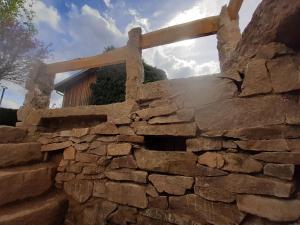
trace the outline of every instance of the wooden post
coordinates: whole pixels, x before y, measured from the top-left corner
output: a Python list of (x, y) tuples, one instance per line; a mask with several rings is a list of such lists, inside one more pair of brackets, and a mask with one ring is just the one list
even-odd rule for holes
[(221, 70), (223, 72), (226, 70), (225, 65), (226, 61), (229, 60), (236, 47), (237, 44), (241, 37), (241, 33), (239, 27), (239, 21), (237, 16), (235, 20), (231, 20), (231, 19), (228, 12), (228, 7), (224, 6), (221, 11), (219, 23), (219, 29), (217, 33), (217, 38), (218, 42), (217, 45), (219, 54), (219, 58)]
[(126, 66), (126, 100), (137, 100), (138, 89), (142, 84), (144, 80), (144, 70), (142, 61), (142, 57), (140, 44), (141, 40), (141, 32), (142, 34), (141, 28), (134, 28), (128, 32), (129, 39), (127, 45)]

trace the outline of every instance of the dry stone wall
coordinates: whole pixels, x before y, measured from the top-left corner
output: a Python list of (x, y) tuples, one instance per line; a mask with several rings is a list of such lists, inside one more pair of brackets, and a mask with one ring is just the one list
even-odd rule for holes
[[(300, 224), (299, 176), (300, 154), (299, 97), (294, 77), (299, 71), (297, 64), (293, 64), (297, 59), (297, 54), (280, 43), (271, 43), (262, 47), (273, 53), (273, 57), (262, 58), (261, 53), (248, 62), (243, 82), (239, 84), (220, 75), (155, 82), (144, 85), (139, 91), (138, 107), (132, 107), (129, 113), (111, 121), (102, 123), (92, 127), (80, 128), (51, 133), (42, 133), (39, 140), (45, 153), (60, 152), (62, 156), (56, 177), (56, 186), (69, 195), (71, 203), (65, 224), (97, 225), (102, 224), (174, 224), (183, 225), (202, 224), (229, 225), (238, 224), (245, 225)], [(279, 72), (286, 78), (283, 86), (275, 77), (281, 79)], [(265, 82), (263, 86), (259, 81)]]

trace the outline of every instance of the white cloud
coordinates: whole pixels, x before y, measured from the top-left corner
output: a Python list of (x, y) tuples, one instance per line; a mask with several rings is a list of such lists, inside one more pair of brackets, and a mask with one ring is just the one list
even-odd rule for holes
[(130, 8), (132, 9), (128, 9), (128, 14), (133, 17), (131, 22), (126, 26), (125, 31), (126, 33), (132, 29), (133, 28), (137, 27), (141, 27), (143, 33), (148, 32), (150, 30), (150, 26), (149, 21), (148, 19), (143, 17), (139, 14), (137, 10)]
[(112, 8), (112, 5), (110, 0), (103, 0), (103, 1), (108, 8)]
[(40, 24), (40, 23), (44, 23), (48, 24), (51, 28), (59, 32), (61, 32), (60, 23), (61, 18), (57, 10), (57, 9), (52, 6), (49, 6), (49, 7), (43, 2), (39, 0), (40, 1), (36, 1), (33, 5), (33, 9), (35, 12), (36, 13), (34, 19), (35, 23)]

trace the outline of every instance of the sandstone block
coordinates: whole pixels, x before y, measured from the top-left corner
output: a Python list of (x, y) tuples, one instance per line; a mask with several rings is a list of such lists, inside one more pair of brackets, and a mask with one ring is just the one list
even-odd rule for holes
[(140, 150), (135, 151), (135, 156), (138, 168), (145, 170), (157, 172), (162, 172), (170, 174), (180, 175), (187, 176), (219, 176), (226, 175), (226, 172), (199, 165), (196, 164), (197, 156), (192, 153), (185, 152), (163, 151), (165, 152), (158, 151)]
[(19, 128), (7, 126), (0, 126), (0, 143), (5, 143), (21, 141), (26, 135), (27, 134), (27, 130), (23, 128)]
[(100, 156), (105, 156), (107, 153), (107, 146), (103, 144), (98, 147), (91, 149), (90, 149), (86, 152), (88, 153)]
[(42, 155), (40, 151), (41, 147), (42, 146), (38, 143), (22, 143), (18, 144), (0, 144), (0, 168), (3, 167), (13, 166), (20, 165), (35, 161), (39, 161), (42, 159)]
[(89, 148), (89, 144), (87, 143), (81, 143), (79, 144), (74, 144), (74, 148), (78, 151), (84, 151), (88, 149)]
[(85, 163), (90, 163), (97, 162), (97, 161), (99, 158), (99, 156), (93, 154), (83, 153), (77, 153), (76, 156), (76, 161), (77, 161)]
[(37, 196), (49, 190), (52, 185), (53, 180), (54, 166), (51, 164), (38, 164), (33, 166), (21, 167), (9, 169), (4, 169), (0, 170), (0, 205), (4, 205), (4, 204), (19, 200), (23, 200), (23, 199), (32, 197)]
[(105, 182), (107, 181), (103, 180), (96, 180), (95, 182), (94, 180), (93, 196), (95, 197), (99, 197), (103, 198), (105, 195)]
[(300, 200), (284, 200), (264, 197), (260, 196), (250, 195), (242, 195), (237, 197), (237, 205), (240, 210), (245, 212), (277, 222), (286, 222), (295, 221), (300, 218)]
[(72, 130), (72, 136), (77, 137), (79, 138), (89, 134), (89, 128), (75, 128), (73, 129)]
[(123, 142), (138, 143), (144, 143), (144, 136), (132, 135), (118, 135), (117, 137), (117, 141), (119, 142)]
[(120, 170), (115, 170), (105, 171), (105, 176), (110, 179), (112, 180), (123, 181), (132, 181), (138, 183), (147, 183), (147, 176), (148, 176), (147, 172), (143, 171), (138, 171), (127, 169), (118, 169)]
[(235, 142), (240, 148), (244, 150), (261, 151), (270, 151), (274, 152), (281, 151), (289, 151), (289, 149), (287, 141), (284, 139), (275, 139), (273, 140), (255, 140), (239, 141), (235, 141)]
[(242, 91), (241, 96), (247, 96), (259, 94), (270, 93), (272, 90), (271, 82), (269, 76), (266, 66), (266, 61), (263, 59), (253, 59), (248, 63), (246, 68), (244, 81), (242, 85)]
[(137, 168), (137, 165), (135, 160), (132, 155), (126, 155), (128, 156), (116, 157), (118, 158), (113, 158), (109, 166), (109, 168), (115, 169), (122, 168), (130, 168), (134, 169)]
[(203, 151), (214, 150), (218, 150), (222, 149), (222, 142), (221, 140), (206, 138), (195, 138), (193, 139), (187, 139), (186, 143), (187, 147), (187, 151), (194, 152)]
[(55, 180), (57, 183), (61, 183), (72, 180), (75, 178), (75, 174), (71, 173), (57, 173), (55, 177)]
[(166, 222), (150, 218), (145, 216), (139, 215), (138, 214), (137, 221), (137, 225), (146, 225), (144, 224), (151, 225), (173, 225), (170, 223)]
[(173, 115), (165, 116), (161, 116), (152, 118), (147, 122), (150, 124), (169, 124), (176, 123), (189, 122), (193, 119), (194, 113), (194, 111), (188, 112), (189, 111), (183, 112), (182, 110)]
[(288, 180), (292, 180), (294, 175), (295, 167), (293, 164), (279, 164), (267, 163), (264, 167), (264, 174), (267, 175), (275, 177), (282, 179)]
[(136, 208), (125, 206), (119, 206), (117, 210), (118, 211), (116, 211), (110, 215), (108, 220), (114, 224), (125, 225), (126, 225), (129, 223), (136, 223), (137, 217), (138, 212)]
[(40, 198), (32, 199), (28, 202), (26, 201), (13, 206), (15, 207), (8, 206), (4, 208), (1, 208), (0, 217), (0, 225), (22, 225), (26, 224), (35, 225), (53, 225), (62, 224), (64, 220), (65, 215), (67, 211), (68, 203), (64, 196), (56, 195), (47, 195)]
[(192, 177), (176, 176), (170, 176), (162, 175), (152, 174), (149, 176), (149, 180), (160, 193), (165, 192), (169, 194), (176, 195), (184, 195), (187, 189), (191, 189), (194, 182), (194, 180)]
[(131, 127), (127, 126), (119, 126), (118, 128), (120, 136), (121, 135), (135, 135), (135, 133), (133, 129)]
[(225, 163), (224, 157), (220, 154), (213, 152), (206, 152), (198, 157), (198, 162), (199, 164), (209, 166), (207, 167), (217, 168), (219, 169), (223, 167)]
[(300, 73), (299, 64), (297, 61), (296, 57), (288, 56), (284, 56), (286, 57), (282, 57), (275, 59), (274, 59), (267, 63), (267, 66), (270, 72), (271, 79), (273, 88), (275, 93), (281, 93), (300, 89), (300, 85), (299, 74)]
[(83, 203), (87, 201), (91, 196), (93, 192), (93, 182), (85, 180), (78, 180), (77, 179), (67, 182), (64, 183), (64, 189), (67, 194), (72, 196), (75, 200), (81, 203)]
[(63, 149), (69, 147), (73, 144), (71, 141), (64, 141), (66, 142), (57, 143), (53, 143), (45, 145), (42, 145), (41, 151), (54, 151)]
[(90, 133), (92, 134), (96, 134), (111, 135), (115, 135), (119, 134), (119, 133), (118, 129), (115, 124), (109, 122), (105, 122), (103, 123), (102, 123), (92, 128)]
[(150, 208), (154, 208), (167, 209), (168, 207), (168, 201), (167, 196), (161, 196), (153, 197), (149, 196), (149, 202), (148, 207)]
[(73, 146), (69, 146), (71, 147), (66, 148), (63, 153), (63, 156), (64, 160), (75, 160), (75, 156), (76, 152), (75, 148)]
[(128, 143), (121, 143), (115, 144), (117, 143), (111, 143), (113, 144), (109, 144), (107, 150), (107, 155), (112, 156), (119, 156), (126, 155), (130, 154), (132, 147), (132, 145)]
[(240, 212), (236, 206), (231, 204), (225, 204), (220, 202), (216, 202), (208, 201), (198, 196), (193, 194), (181, 196), (176, 197), (170, 196), (169, 201), (170, 209), (176, 210), (183, 213), (190, 214), (194, 215), (196, 218), (196, 215), (201, 216), (207, 223), (216, 224), (228, 225), (235, 224), (240, 224), (243, 219), (244, 219), (245, 215), (244, 213)]
[(140, 185), (128, 183), (124, 183), (106, 182), (105, 187), (106, 185), (106, 191), (105, 195), (108, 200), (122, 204), (131, 206), (139, 208), (146, 208), (148, 204), (148, 201), (146, 196), (145, 187)]
[(161, 135), (180, 136), (195, 136), (196, 134), (196, 125), (193, 123), (184, 123), (180, 124), (175, 124), (155, 125), (142, 125), (138, 124), (133, 126), (135, 130), (138, 135)]
[(171, 104), (172, 105), (168, 105), (156, 107), (152, 107), (144, 109), (134, 112), (134, 113), (138, 115), (138, 117), (144, 120), (147, 120), (153, 117), (155, 117), (165, 115), (169, 115), (175, 112), (176, 112), (177, 108), (176, 106)]
[(254, 157), (255, 159), (260, 160), (266, 162), (276, 163), (289, 164), (300, 165), (300, 152), (265, 152), (257, 154)]
[(248, 175), (236, 174), (231, 174), (227, 176), (217, 177), (197, 177), (196, 180), (195, 186), (206, 187), (206, 188), (215, 187), (219, 188), (220, 187), (224, 188), (224, 189), (233, 193), (250, 194), (267, 195), (281, 197), (286, 198), (290, 196), (294, 191), (294, 187), (293, 183), (284, 182), (276, 179), (261, 177), (256, 177)]
[(250, 98), (236, 98), (225, 100), (221, 102), (213, 103), (198, 109), (195, 114), (195, 118), (197, 125), (200, 130), (204, 132), (211, 131), (222, 131), (246, 128), (256, 127), (260, 127), (272, 125), (283, 124), (285, 123), (285, 118), (286, 112), (292, 107), (290, 106), (295, 104), (281, 96), (273, 95), (267, 96), (262, 96)]
[(159, 197), (159, 194), (153, 185), (149, 183), (146, 187), (146, 194), (152, 197)]
[(195, 194), (200, 196), (205, 199), (211, 201), (221, 202), (230, 203), (235, 201), (236, 197), (236, 195), (226, 190), (221, 187), (203, 187), (195, 186), (194, 189)]

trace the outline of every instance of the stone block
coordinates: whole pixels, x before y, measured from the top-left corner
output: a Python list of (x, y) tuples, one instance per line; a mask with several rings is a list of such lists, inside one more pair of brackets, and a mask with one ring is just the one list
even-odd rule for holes
[(286, 180), (293, 180), (294, 173), (295, 169), (295, 166), (292, 164), (279, 164), (267, 163), (264, 167), (264, 174), (270, 176), (275, 177)]
[(118, 135), (117, 137), (117, 141), (120, 142), (125, 142), (136, 143), (141, 144), (139, 143), (144, 143), (144, 136), (132, 135)]
[(149, 180), (160, 193), (165, 192), (172, 195), (184, 195), (186, 191), (186, 190), (191, 189), (194, 182), (194, 178), (190, 177), (178, 176), (170, 176), (164, 175), (153, 174), (149, 175)]
[(66, 142), (57, 143), (53, 143), (45, 145), (42, 145), (41, 151), (44, 152), (50, 151), (54, 151), (64, 149), (71, 146), (73, 143), (70, 141), (64, 141)]
[(274, 163), (289, 164), (300, 165), (300, 152), (265, 152), (257, 154), (254, 157), (254, 159), (261, 160), (261, 161)]
[(92, 128), (91, 127), (91, 132), (89, 133), (94, 134), (112, 135), (116, 135), (120, 133), (119, 132), (118, 129), (116, 125), (110, 122), (105, 122), (103, 123), (102, 123)]
[(194, 152), (202, 151), (217, 150), (221, 150), (222, 148), (222, 141), (217, 139), (200, 137), (202, 138), (187, 139), (186, 142), (187, 147), (187, 151)]
[(69, 146), (71, 147), (66, 148), (63, 153), (63, 156), (64, 160), (75, 160), (75, 156), (76, 152), (75, 148), (73, 146)]
[(120, 169), (118, 170), (111, 170), (105, 171), (105, 176), (111, 180), (124, 181), (132, 181), (138, 183), (147, 183), (147, 176), (148, 176), (147, 172), (143, 171), (137, 171), (129, 169)]
[(111, 143), (113, 144), (109, 144), (107, 150), (107, 155), (112, 156), (119, 156), (126, 155), (130, 154), (132, 147), (133, 146), (129, 143)]
[(118, 158), (113, 158), (109, 166), (109, 168), (113, 169), (124, 168), (130, 168), (134, 169), (137, 168), (137, 165), (135, 160), (132, 155), (126, 155), (128, 156), (116, 157)]
[(155, 125), (150, 125), (142, 124), (134, 125), (134, 127), (136, 134), (141, 135), (156, 135), (183, 136), (195, 136), (196, 134), (196, 127), (195, 123), (183, 123), (181, 124), (175, 124)]
[(259, 151), (269, 151), (273, 152), (282, 151), (289, 151), (289, 147), (286, 139), (273, 139), (271, 140), (255, 140), (239, 141), (235, 141), (235, 142), (240, 148), (244, 150)]
[(300, 217), (300, 200), (296, 199), (292, 200), (285, 200), (265, 197), (252, 195), (242, 195), (237, 197), (237, 205), (240, 210), (250, 214), (256, 215), (267, 219), (272, 221), (279, 222), (290, 222), (298, 220)]
[(64, 190), (67, 194), (71, 196), (77, 201), (81, 203), (83, 203), (87, 201), (92, 195), (93, 191), (93, 183), (92, 181), (84, 180), (80, 180), (74, 179), (76, 180), (69, 181), (64, 183)]
[(194, 192), (195, 194), (200, 196), (205, 199), (211, 201), (221, 202), (228, 203), (234, 202), (236, 199), (236, 195), (226, 190), (221, 187), (203, 187), (195, 186), (194, 188)]

